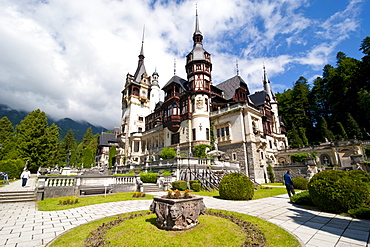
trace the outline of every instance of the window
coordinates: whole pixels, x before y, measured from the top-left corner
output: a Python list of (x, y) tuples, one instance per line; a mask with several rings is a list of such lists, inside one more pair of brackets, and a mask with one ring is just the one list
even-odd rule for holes
[(141, 102), (140, 104), (141, 108), (144, 108), (144, 102)]
[(223, 128), (221, 128), (221, 136), (224, 137), (225, 135), (225, 129)]
[(172, 134), (171, 137), (171, 145), (179, 143), (180, 136), (179, 133), (174, 133), (176, 134)]
[(272, 143), (273, 142), (269, 141), (269, 145), (272, 150)]
[(138, 119), (139, 121), (143, 121), (143, 117), (141, 116), (139, 116)]
[(209, 128), (206, 128), (206, 140), (209, 140)]
[(142, 132), (142, 127), (138, 127), (138, 132)]
[(229, 126), (225, 127), (225, 131), (226, 135), (227, 136), (231, 135), (229, 133), (229, 127), (227, 127)]
[(220, 137), (220, 129), (217, 129), (217, 137)]
[(232, 153), (232, 160), (235, 160), (233, 161), (237, 160), (237, 156), (236, 153)]
[(196, 140), (196, 129), (194, 129), (196, 128), (192, 129), (193, 140)]

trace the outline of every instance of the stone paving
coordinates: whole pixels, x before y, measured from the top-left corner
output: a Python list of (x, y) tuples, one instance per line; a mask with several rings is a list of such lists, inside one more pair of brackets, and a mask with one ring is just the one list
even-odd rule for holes
[[(350, 246), (368, 246), (369, 241), (370, 221), (354, 219), (334, 214), (326, 213), (316, 210), (311, 210), (295, 206), (289, 203), (288, 195), (282, 195), (273, 197), (250, 201), (226, 201), (209, 197), (204, 197), (204, 202), (207, 208), (227, 210), (242, 213), (259, 217), (282, 227), (297, 237), (303, 245), (309, 247), (320, 246), (326, 247), (335, 246), (339, 247)], [(149, 209), (152, 200), (132, 200), (93, 205), (60, 211), (38, 211), (36, 202), (12, 203), (2, 203), (0, 211), (0, 246), (44, 246), (61, 234), (75, 227), (94, 220), (123, 213)], [(0, 192), (6, 190), (21, 190), (20, 182), (16, 181), (9, 185), (0, 187)], [(27, 187), (22, 189), (34, 190), (35, 178), (31, 178)]]

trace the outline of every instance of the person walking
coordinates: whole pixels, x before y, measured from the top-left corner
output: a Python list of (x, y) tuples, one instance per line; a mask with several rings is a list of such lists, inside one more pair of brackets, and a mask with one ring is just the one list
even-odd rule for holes
[(284, 174), (284, 183), (286, 187), (287, 193), (288, 191), (288, 196), (290, 197), (295, 194), (293, 183), (292, 177), (291, 174), (292, 176), (292, 171), (288, 170), (286, 174)]
[(25, 187), (28, 179), (29, 179), (31, 174), (29, 170), (27, 169), (26, 169), (22, 172), (21, 176), (22, 182), (22, 187)]

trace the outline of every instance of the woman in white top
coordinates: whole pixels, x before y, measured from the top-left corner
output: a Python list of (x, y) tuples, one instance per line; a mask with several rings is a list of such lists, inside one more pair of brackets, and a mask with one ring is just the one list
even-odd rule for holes
[(31, 174), (29, 170), (27, 169), (25, 169), (22, 173), (20, 178), (22, 179), (22, 187), (25, 187), (28, 179), (29, 179), (29, 178)]

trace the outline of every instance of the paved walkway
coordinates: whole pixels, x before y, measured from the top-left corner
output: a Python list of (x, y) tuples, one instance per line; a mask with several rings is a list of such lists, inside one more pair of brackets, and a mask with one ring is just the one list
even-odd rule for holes
[[(250, 201), (226, 201), (204, 196), (204, 201), (207, 208), (227, 210), (256, 216), (278, 225), (296, 236), (301, 242), (303, 246), (311, 247), (316, 246), (324, 247), (337, 246), (368, 246), (369, 240), (370, 221), (353, 219), (348, 217), (306, 209), (290, 204), (287, 194), (273, 197)], [(14, 203), (5, 203), (0, 205), (0, 246), (15, 246), (19, 247), (44, 246), (58, 236), (68, 230), (88, 222), (113, 215), (140, 210), (148, 210), (152, 200), (135, 200), (133, 201), (124, 201), (93, 205), (61, 211), (38, 211), (36, 202)], [(31, 178), (26, 188), (22, 188), (19, 180), (0, 188), (0, 192), (6, 190), (33, 190), (35, 185), (35, 178)]]

